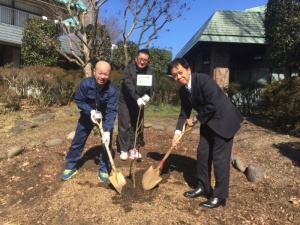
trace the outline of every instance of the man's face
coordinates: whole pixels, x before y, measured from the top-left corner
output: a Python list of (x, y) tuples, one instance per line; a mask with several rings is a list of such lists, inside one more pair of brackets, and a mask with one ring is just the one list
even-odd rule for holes
[(137, 66), (140, 70), (145, 68), (147, 65), (149, 61), (149, 55), (141, 53), (139, 53), (135, 60)]
[(173, 77), (174, 80), (182, 86), (187, 85), (189, 82), (191, 72), (190, 68), (186, 69), (179, 64), (178, 65), (174, 67), (171, 69), (171, 73)]
[(98, 85), (101, 86), (106, 83), (109, 78), (111, 70), (110, 71), (110, 66), (104, 63), (100, 63), (100, 64), (98, 63), (95, 68), (94, 73), (95, 78)]

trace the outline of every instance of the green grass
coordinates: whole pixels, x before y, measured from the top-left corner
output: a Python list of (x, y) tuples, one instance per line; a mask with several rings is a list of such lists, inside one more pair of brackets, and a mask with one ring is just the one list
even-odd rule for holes
[(176, 106), (168, 104), (163, 104), (159, 105), (155, 104), (150, 104), (146, 106), (145, 111), (145, 116), (156, 117), (174, 116), (178, 116), (180, 111), (180, 106)]

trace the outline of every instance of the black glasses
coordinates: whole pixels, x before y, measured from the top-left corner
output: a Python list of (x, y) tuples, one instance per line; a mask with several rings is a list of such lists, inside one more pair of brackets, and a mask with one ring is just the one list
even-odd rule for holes
[(137, 57), (137, 61), (140, 62), (147, 63), (149, 60), (148, 59), (138, 58)]

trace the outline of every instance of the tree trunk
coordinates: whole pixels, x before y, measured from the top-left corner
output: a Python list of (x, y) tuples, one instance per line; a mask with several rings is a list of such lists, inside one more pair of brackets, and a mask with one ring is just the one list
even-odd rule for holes
[(89, 77), (92, 76), (92, 67), (91, 63), (87, 63), (85, 67), (83, 69), (85, 77)]

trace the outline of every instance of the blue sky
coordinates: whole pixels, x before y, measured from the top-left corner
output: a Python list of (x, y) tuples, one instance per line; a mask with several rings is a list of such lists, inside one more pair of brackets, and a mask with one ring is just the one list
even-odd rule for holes
[[(200, 28), (211, 16), (216, 10), (240, 10), (242, 11), (248, 8), (255, 7), (267, 4), (268, 0), (232, 0), (228, 1), (224, 0), (212, 0), (206, 1), (200, 0), (196, 0), (191, 2), (189, 11), (185, 12), (183, 16), (165, 25), (164, 30), (169, 29), (169, 32), (163, 32), (156, 41), (151, 43), (151, 46), (153, 46), (166, 49), (172, 51), (173, 59), (181, 49)], [(106, 11), (105, 16), (114, 15), (112, 16), (119, 17), (116, 13), (119, 4), (120, 5), (121, 0), (109, 0), (103, 7)], [(133, 35), (130, 39), (136, 42), (135, 38)]]

